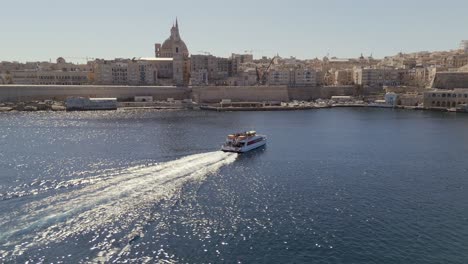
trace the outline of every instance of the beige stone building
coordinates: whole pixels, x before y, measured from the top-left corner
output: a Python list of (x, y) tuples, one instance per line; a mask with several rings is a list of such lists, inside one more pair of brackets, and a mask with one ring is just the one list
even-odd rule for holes
[(316, 75), (316, 71), (311, 69), (303, 68), (295, 68), (281, 67), (283, 68), (278, 68), (270, 70), (268, 74), (267, 84), (269, 85), (276, 86), (281, 85), (279, 86), (302, 87), (313, 87), (317, 86)]
[[(224, 58), (216, 57), (212, 55), (192, 55), (190, 59), (191, 67), (191, 74), (199, 76), (204, 74), (206, 71), (208, 80), (209, 84), (221, 84), (226, 81), (231, 74), (231, 62), (228, 58)], [(192, 85), (196, 85), (193, 82)]]
[(451, 68), (458, 68), (468, 65), (468, 53), (466, 54), (460, 54), (451, 56), (447, 58), (447, 66)]
[(405, 94), (399, 94), (398, 97), (397, 104), (403, 106), (420, 106), (424, 103), (423, 102), (424, 99), (422, 94), (414, 93), (407, 93)]
[(253, 55), (251, 54), (232, 54), (231, 59), (232, 63), (231, 70), (231, 75), (236, 75), (241, 72), (244, 70), (241, 67), (242, 64), (251, 63), (253, 62)]
[(80, 65), (68, 63), (62, 58), (58, 58), (56, 63), (46, 62), (41, 62), (33, 64), (30, 63), (22, 65), (17, 69), (9, 71), (12, 84), (22, 84), (45, 85), (84, 85), (89, 84), (93, 74), (92, 66), (87, 64)]
[(346, 70), (338, 70), (334, 72), (335, 77), (334, 84), (337, 85), (350, 85), (354, 84), (353, 75), (353, 71), (352, 69), (348, 69)]
[(173, 67), (173, 58), (141, 58), (132, 60), (128, 59), (104, 60), (96, 60), (94, 66), (94, 83), (100, 85), (172, 85), (173, 81), (172, 77)]
[(169, 38), (162, 44), (159, 43), (155, 44), (155, 58), (173, 58), (172, 65), (173, 69), (172, 72), (173, 76), (172, 77), (174, 84), (178, 86), (188, 86), (190, 79), (190, 65), (189, 52), (187, 47), (185, 43), (180, 36), (178, 20), (176, 19), (175, 23), (171, 29), (171, 34)]
[(198, 70), (192, 70), (191, 73), (190, 84), (193, 86), (209, 85), (208, 76), (208, 71), (205, 69), (200, 69)]
[(316, 75), (316, 71), (314, 70), (309, 69), (305, 68), (299, 68), (292, 71), (292, 79), (290, 82), (290, 86), (297, 87), (313, 87), (317, 86)]
[(403, 81), (406, 71), (404, 70), (393, 69), (359, 68), (354, 69), (354, 83), (359, 85), (366, 86), (374, 87), (391, 86), (396, 86), (400, 85)]
[(253, 68), (248, 68), (237, 74), (237, 76), (232, 77), (228, 79), (228, 85), (231, 86), (252, 86), (257, 85), (257, 73), (255, 69)]
[(429, 91), (424, 93), (424, 107), (429, 108), (453, 108), (463, 104), (468, 104), (468, 89), (456, 89), (452, 90), (437, 90)]
[(288, 69), (274, 69), (269, 71), (268, 76), (267, 84), (272, 86), (285, 85), (289, 85), (293, 77), (291, 76), (295, 73), (292, 70)]

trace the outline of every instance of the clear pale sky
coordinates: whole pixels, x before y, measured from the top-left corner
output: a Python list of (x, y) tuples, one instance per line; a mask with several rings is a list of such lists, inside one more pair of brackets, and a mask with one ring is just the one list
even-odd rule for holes
[(193, 55), (206, 51), (218, 56), (228, 56), (233, 52), (242, 53), (246, 50), (253, 50), (256, 56), (279, 54), (284, 57), (295, 56), (299, 58), (321, 58), (326, 55), (341, 57), (357, 57), (362, 53), (382, 57), (400, 52), (446, 50), (458, 48), (461, 39), (468, 39), (468, 0), (320, 0), (237, 0), (233, 1), (201, 0), (168, 0), (164, 1), (156, 0), (12, 0), (1, 2), (0, 60), (30, 61), (55, 59), (60, 56), (76, 62), (81, 57), (104, 58), (128, 58), (154, 56), (154, 43), (163, 41), (169, 36), (169, 32), (176, 15), (179, 19), (181, 35)]

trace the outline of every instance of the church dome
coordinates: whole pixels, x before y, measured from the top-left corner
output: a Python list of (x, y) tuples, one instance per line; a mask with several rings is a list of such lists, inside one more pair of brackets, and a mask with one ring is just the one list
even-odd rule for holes
[(184, 56), (189, 56), (189, 52), (187, 46), (183, 40), (181, 38), (179, 32), (178, 22), (176, 20), (176, 24), (172, 27), (170, 37), (166, 40), (164, 42), (161, 46), (160, 51), (161, 56), (164, 57), (173, 57), (178, 54), (180, 54)]
[(172, 48), (179, 48), (179, 53), (185, 54), (189, 54), (188, 49), (184, 41), (182, 40), (174, 40), (171, 37), (164, 41), (161, 47), (162, 52), (163, 51), (167, 51), (172, 53), (175, 50)]

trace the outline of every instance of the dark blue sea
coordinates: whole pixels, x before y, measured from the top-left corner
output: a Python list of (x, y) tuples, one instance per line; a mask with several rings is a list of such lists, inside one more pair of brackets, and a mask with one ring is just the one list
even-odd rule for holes
[[(357, 108), (283, 112), (248, 112), (160, 111), (75, 112), (59, 113), (0, 113), (0, 263), (90, 263), (94, 262), (137, 263), (468, 263), (468, 114)], [(243, 155), (222, 153), (218, 150), (228, 133), (253, 129), (269, 137), (265, 148)]]

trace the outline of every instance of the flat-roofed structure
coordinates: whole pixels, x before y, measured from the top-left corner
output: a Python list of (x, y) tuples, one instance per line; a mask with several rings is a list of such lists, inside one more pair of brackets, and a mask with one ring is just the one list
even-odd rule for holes
[(437, 90), (429, 91), (424, 93), (424, 108), (454, 108), (460, 105), (468, 104), (468, 88), (464, 89), (444, 90)]

